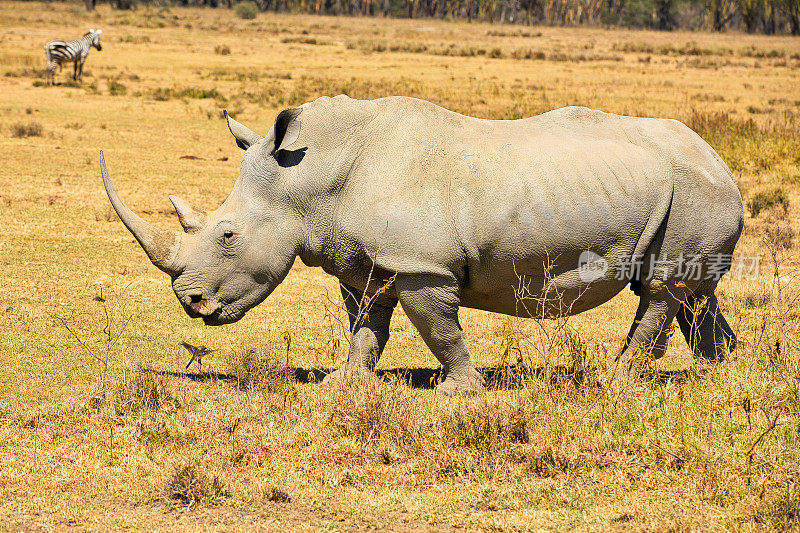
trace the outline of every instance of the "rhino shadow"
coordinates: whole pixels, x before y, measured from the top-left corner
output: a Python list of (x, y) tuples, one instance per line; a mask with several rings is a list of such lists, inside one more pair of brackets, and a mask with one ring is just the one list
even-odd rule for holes
[[(523, 388), (528, 379), (550, 380), (553, 384), (571, 383), (578, 387), (604, 388), (596, 378), (563, 366), (551, 366), (520, 369), (511, 368), (485, 367), (476, 369), (484, 376), (488, 390), (513, 390)], [(377, 377), (385, 381), (398, 381), (416, 389), (434, 389), (441, 376), (441, 368), (395, 368), (376, 370)], [(223, 382), (234, 383), (238, 380), (234, 375), (220, 372), (188, 372), (161, 370), (145, 368), (143, 372), (164, 376), (178, 377), (197, 382)], [(693, 371), (689, 369), (657, 371), (649, 376), (649, 381), (663, 385), (671, 381), (684, 382), (693, 375), (704, 376), (709, 370), (701, 368)], [(295, 381), (302, 384), (321, 383), (325, 376), (335, 369), (290, 367), (290, 376), (293, 372)]]

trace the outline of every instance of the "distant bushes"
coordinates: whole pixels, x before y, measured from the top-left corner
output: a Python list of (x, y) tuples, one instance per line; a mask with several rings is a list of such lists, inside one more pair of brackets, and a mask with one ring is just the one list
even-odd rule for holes
[(127, 34), (120, 39), (120, 42), (134, 44), (142, 44), (151, 42), (150, 36), (144, 35), (135, 35)]
[(226, 99), (216, 88), (206, 89), (194, 87), (180, 88), (182, 89), (160, 87), (151, 91), (150, 94), (155, 100), (162, 101), (166, 101), (175, 98), (205, 99), (210, 98), (216, 99), (224, 102)]
[(235, 6), (235, 11), (238, 17), (242, 19), (249, 20), (255, 19), (258, 13), (258, 6), (254, 2), (247, 0), (239, 3)]
[[(765, 34), (788, 33), (800, 36), (800, 11), (796, 0), (739, 0), (735, 1), (711, 0), (690, 0), (683, 2), (668, 0), (629, 0), (617, 2), (585, 2), (581, 0), (514, 2), (501, 2), (486, 0), (455, 0), (445, 3), (432, 0), (384, 0), (376, 3), (366, 0), (311, 2), (278, 2), (246, 0), (235, 5), (236, 15), (243, 19), (255, 19), (259, 11), (273, 10), (277, 12), (311, 13), (319, 15), (374, 16), (420, 19), (426, 18), (474, 20), (492, 23), (561, 26), (614, 26), (668, 30), (674, 29), (724, 31), (728, 29), (739, 29), (751, 33), (761, 32)], [(233, 0), (180, 0), (180, 6), (233, 7)], [(499, 29), (489, 31), (488, 36), (505, 37), (537, 37), (540, 33)], [(111, 5), (120, 10), (134, 10), (141, 0), (111, 0)], [(86, 0), (86, 5), (92, 10), (96, 0)], [(150, 21), (157, 27), (165, 21)]]
[[(545, 60), (559, 62), (612, 61), (616, 62), (623, 61), (624, 57), (620, 54), (600, 54), (594, 53), (586, 54), (580, 53), (574, 54), (557, 51), (548, 53), (544, 51), (531, 48), (523, 48), (505, 49), (501, 47), (461, 46), (455, 42), (432, 45), (416, 42), (389, 40), (370, 40), (360, 39), (345, 43), (348, 49), (359, 50), (369, 53), (381, 53), (386, 52), (424, 54), (440, 56), (461, 57), (471, 57), (482, 56), (495, 59), (509, 58), (519, 60)], [(284, 38), (281, 42), (309, 42), (305, 39)], [(311, 44), (327, 44), (318, 42)]]

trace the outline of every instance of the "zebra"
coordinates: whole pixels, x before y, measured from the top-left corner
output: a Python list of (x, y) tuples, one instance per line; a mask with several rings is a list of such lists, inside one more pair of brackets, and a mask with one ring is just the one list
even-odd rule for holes
[(71, 41), (55, 40), (48, 42), (45, 46), (45, 51), (47, 62), (47, 74), (52, 86), (56, 84), (54, 80), (56, 67), (60, 70), (63, 62), (74, 62), (74, 67), (73, 80), (78, 81), (82, 78), (82, 72), (84, 63), (91, 47), (95, 47), (99, 52), (102, 48), (100, 41), (100, 35), (103, 31), (91, 29), (82, 37)]

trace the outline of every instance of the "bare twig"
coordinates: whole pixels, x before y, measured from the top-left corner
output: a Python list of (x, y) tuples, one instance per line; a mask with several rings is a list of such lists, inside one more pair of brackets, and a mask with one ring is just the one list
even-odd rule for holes
[(101, 354), (92, 349), (70, 324), (65, 318), (48, 313), (50, 317), (58, 321), (101, 367), (97, 396), (104, 397), (106, 392), (106, 379), (112, 351), (125, 331), (132, 318), (128, 316), (115, 333), (114, 326), (119, 299), (130, 286), (129, 283), (114, 300), (110, 308), (108, 300), (101, 295), (95, 299), (103, 304), (104, 321), (102, 333), (106, 343)]
[(749, 490), (751, 483), (752, 460), (755, 449), (762, 440), (766, 436), (775, 429), (780, 413), (777, 413), (769, 425), (752, 444), (746, 454), (748, 461), (747, 485)]

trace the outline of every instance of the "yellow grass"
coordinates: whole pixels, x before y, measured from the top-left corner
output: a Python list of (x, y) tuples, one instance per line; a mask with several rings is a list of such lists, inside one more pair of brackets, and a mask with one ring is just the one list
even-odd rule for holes
[[(478, 24), (260, 14), (255, 21), (242, 21), (231, 10), (155, 9), (85, 13), (77, 5), (0, 2), (0, 377), (0, 526), (8, 528), (292, 528), (674, 530), (693, 529), (774, 529), (798, 526), (798, 320), (791, 277), (800, 257), (793, 245), (782, 252), (783, 302), (770, 298), (773, 279), (763, 238), (771, 227), (800, 231), (795, 215), (800, 191), (800, 138), (796, 116), (800, 110), (800, 42), (796, 38), (567, 28), (501, 28)], [(338, 302), (337, 281), (298, 262), (279, 290), (238, 324), (209, 329), (185, 316), (169, 287), (110, 209), (98, 175), (98, 151), (103, 148), (117, 187), (132, 208), (160, 226), (178, 228), (167, 193), (210, 208), (222, 203), (236, 176), (241, 155), (221, 118), (222, 108), (263, 134), (280, 109), (341, 92), (364, 98), (403, 94), (425, 98), (460, 112), (489, 118), (516, 118), (575, 103), (618, 113), (679, 118), (698, 127), (734, 170), (745, 200), (780, 186), (790, 201), (788, 215), (773, 207), (748, 220), (737, 254), (766, 254), (758, 280), (722, 280), (720, 302), (740, 338), (740, 348), (725, 364), (695, 364), (679, 333), (658, 368), (691, 372), (628, 391), (533, 377), (519, 390), (490, 392), (485, 399), (455, 401), (435, 398), (428, 387), (368, 384), (357, 390), (326, 389), (315, 383), (262, 383), (242, 390), (224, 378), (236, 370), (236, 355), (256, 347), (277, 361), (287, 358), (300, 376), (340, 365), (347, 353), (329, 297)], [(536, 324), (465, 309), (460, 313), (473, 359), (480, 368), (496, 367), (512, 342), (531, 366), (568, 363), (574, 350), (556, 323), (547, 330), (556, 344), (543, 352)], [(612, 301), (569, 321), (602, 377), (631, 324), (637, 299), (628, 290)], [(81, 86), (42, 87), (43, 45), (49, 38), (78, 36), (90, 27), (103, 28), (103, 52), (91, 51)], [(435, 369), (435, 360), (399, 308), (380, 369)], [(225, 485), (223, 492), (191, 504), (169, 498), (167, 487), (177, 466), (188, 464)], [(107, 401), (97, 400), (100, 368), (64, 323), (96, 354), (104, 351), (105, 310), (116, 306), (113, 328), (126, 327), (111, 350)], [(203, 360), (207, 376), (182, 372), (189, 355), (178, 343), (183, 340), (219, 350)], [(514, 417), (524, 419), (525, 440), (513, 436)], [(155, 389), (156, 404), (137, 404)]]

